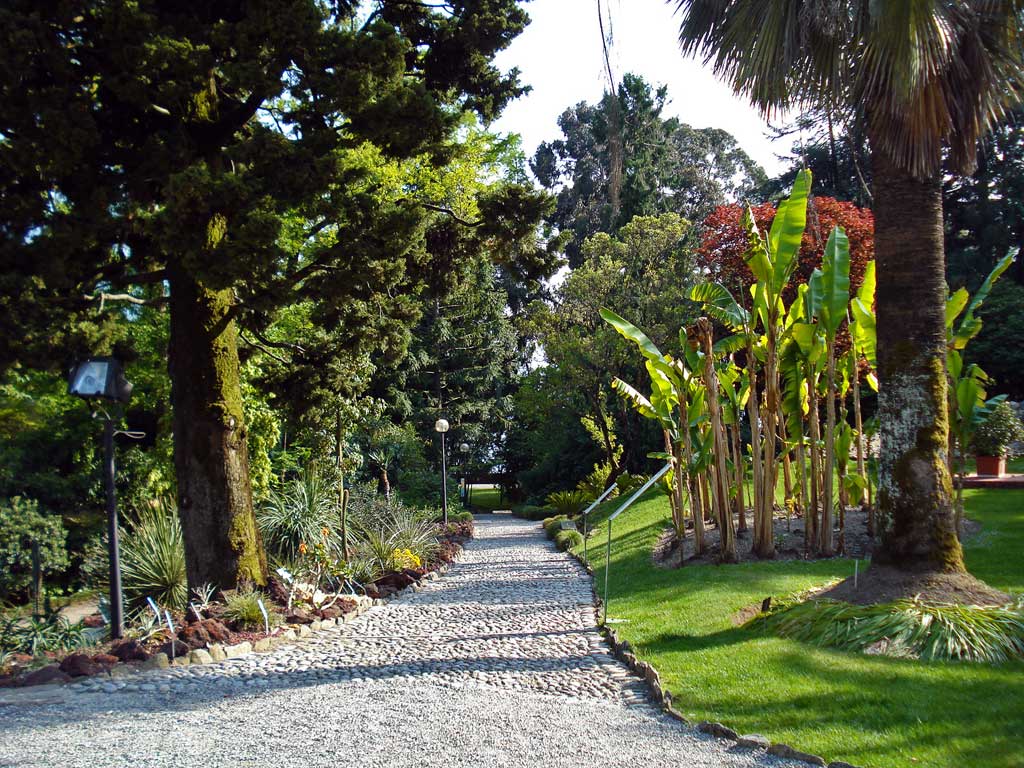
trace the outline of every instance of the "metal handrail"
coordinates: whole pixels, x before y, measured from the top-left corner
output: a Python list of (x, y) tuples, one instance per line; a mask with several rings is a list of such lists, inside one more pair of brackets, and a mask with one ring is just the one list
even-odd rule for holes
[(588, 515), (594, 508), (606, 499), (617, 486), (617, 481), (610, 486), (582, 512), (583, 523), (584, 555), (584, 562), (589, 565), (587, 541), (588, 533)]
[(612, 526), (613, 521), (636, 501), (639, 497), (645, 493), (664, 475), (672, 468), (672, 463), (668, 462), (639, 489), (635, 492), (621, 505), (612, 514), (608, 519), (608, 527), (606, 551), (605, 579), (602, 624), (607, 623), (611, 540)]

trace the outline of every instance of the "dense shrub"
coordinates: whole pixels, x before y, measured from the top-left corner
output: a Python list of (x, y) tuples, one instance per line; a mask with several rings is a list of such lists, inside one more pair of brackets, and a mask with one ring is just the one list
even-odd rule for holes
[(449, 522), (472, 522), (474, 519), (473, 513), (468, 510), (464, 510), (449, 514)]
[(549, 538), (553, 538), (560, 529), (561, 531), (561, 523), (568, 520), (567, 515), (558, 515), (553, 517), (547, 518), (541, 523), (548, 537)]
[(166, 500), (143, 507), (137, 515), (127, 521), (127, 528), (120, 532), (122, 582), (125, 598), (133, 607), (143, 607), (146, 597), (152, 597), (158, 604), (180, 609), (185, 607), (188, 594), (183, 538), (179, 518), (172, 502)]
[(1012, 405), (1004, 401), (994, 406), (986, 419), (977, 429), (974, 439), (974, 447), (977, 455), (999, 457), (1010, 457), (1014, 443), (1024, 440), (1024, 428)]
[(30, 586), (32, 571), (32, 541), (39, 543), (41, 567), (44, 577), (62, 571), (69, 563), (66, 547), (66, 531), (60, 518), (41, 511), (36, 501), (16, 496), (8, 500), (0, 500), (0, 599), (23, 598)]
[(555, 511), (551, 507), (532, 505), (525, 505), (513, 511), (515, 516), (532, 521), (541, 521), (551, 516)]
[(583, 542), (583, 536), (578, 530), (561, 530), (556, 533), (554, 537), (554, 541), (557, 548), (562, 551), (566, 551), (574, 547), (582, 546)]

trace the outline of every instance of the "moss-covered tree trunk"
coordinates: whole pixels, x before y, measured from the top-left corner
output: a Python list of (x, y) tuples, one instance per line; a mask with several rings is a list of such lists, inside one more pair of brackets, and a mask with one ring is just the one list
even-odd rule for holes
[(234, 301), (231, 289), (215, 290), (201, 284), (181, 268), (169, 266), (171, 293), (171, 326), (169, 367), (172, 386), (174, 453), (178, 492), (178, 507), (185, 541), (187, 577), (190, 588), (209, 582), (225, 590), (244, 582), (265, 585), (267, 573), (266, 557), (253, 512), (245, 423), (241, 396), (236, 324), (232, 317)]
[(876, 261), (879, 269), (876, 302), (878, 337), (880, 451), (878, 501), (881, 560), (905, 567), (925, 565), (946, 571), (963, 571), (962, 551), (955, 531), (952, 489), (947, 463), (948, 425), (945, 361), (945, 282), (941, 185), (938, 174), (923, 182), (898, 168), (877, 150), (873, 154)]

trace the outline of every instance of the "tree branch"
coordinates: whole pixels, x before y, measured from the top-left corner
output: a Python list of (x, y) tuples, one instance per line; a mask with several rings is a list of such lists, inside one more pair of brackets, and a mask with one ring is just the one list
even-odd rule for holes
[(164, 296), (151, 299), (143, 299), (130, 294), (116, 294), (101, 292), (94, 295), (83, 295), (82, 298), (87, 301), (100, 301), (99, 311), (103, 312), (107, 301), (121, 301), (142, 306), (156, 306), (168, 303), (169, 297)]

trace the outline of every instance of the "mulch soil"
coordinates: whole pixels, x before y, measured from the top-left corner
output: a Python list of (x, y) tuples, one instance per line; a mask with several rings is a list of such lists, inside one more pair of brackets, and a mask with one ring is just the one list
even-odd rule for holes
[(936, 605), (949, 604), (983, 606), (1004, 606), (1012, 600), (1011, 596), (993, 588), (968, 573), (941, 573), (929, 570), (909, 571), (875, 563), (859, 576), (855, 586), (853, 578), (849, 578), (813, 596), (815, 598), (836, 600), (861, 605), (868, 605), (916, 598), (922, 602)]
[[(682, 549), (674, 531), (667, 529), (654, 549), (654, 560), (656, 565), (668, 568), (679, 567), (681, 553), (686, 564), (719, 563), (721, 533), (714, 523), (705, 523), (705, 553), (699, 557), (695, 556), (692, 522), (688, 520), (688, 527)], [(860, 507), (849, 507), (845, 512), (842, 531), (839, 526), (840, 520), (835, 519), (834, 536), (836, 556), (863, 558), (869, 557), (872, 550), (872, 538), (868, 533), (868, 513)], [(773, 521), (776, 550), (775, 560), (806, 560), (821, 559), (815, 552), (806, 548), (804, 518), (800, 515), (794, 515), (787, 519), (786, 515), (777, 513)], [(753, 551), (752, 512), (747, 513), (748, 530), (737, 530), (737, 554), (740, 562), (758, 562), (762, 560)], [(738, 515), (734, 515), (734, 524), (739, 528)]]

